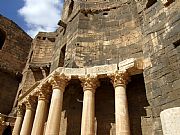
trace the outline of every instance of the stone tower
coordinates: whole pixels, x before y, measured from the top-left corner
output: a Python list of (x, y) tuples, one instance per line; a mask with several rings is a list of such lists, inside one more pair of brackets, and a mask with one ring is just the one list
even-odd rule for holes
[[(160, 117), (161, 111), (173, 108), (180, 106), (180, 100), (179, 96), (180, 86), (180, 46), (180, 15), (180, 1), (176, 0), (89, 0), (65, 0), (61, 19), (58, 23), (59, 27), (55, 32), (41, 32), (33, 39), (27, 62), (23, 72), (23, 78), (19, 86), (16, 98), (14, 102), (13, 110), (17, 110), (17, 116), (13, 131), (13, 135), (47, 135), (51, 134), (56, 135), (130, 135), (162, 135), (165, 130), (171, 130), (162, 128), (161, 123), (165, 123), (164, 116), (161, 122)], [(177, 133), (180, 128), (176, 128)]]

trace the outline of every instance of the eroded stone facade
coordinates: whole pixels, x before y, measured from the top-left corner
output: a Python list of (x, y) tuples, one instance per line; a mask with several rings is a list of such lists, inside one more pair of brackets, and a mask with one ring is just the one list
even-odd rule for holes
[[(130, 135), (161, 135), (170, 129), (164, 130), (161, 125), (160, 112), (169, 108), (180, 107), (180, 101), (179, 95), (180, 89), (180, 58), (180, 15), (180, 1), (176, 0), (107, 0), (103, 1), (97, 0), (77, 1), (69, 0), (65, 0), (61, 19), (58, 23), (59, 27), (55, 32), (41, 32), (33, 39), (29, 54), (28, 59), (22, 73), (23, 77), (18, 89), (17, 96), (15, 100), (13, 110), (18, 110), (18, 113), (13, 131), (13, 135), (47, 135), (51, 134), (58, 135)], [(165, 121), (163, 116), (163, 122)]]

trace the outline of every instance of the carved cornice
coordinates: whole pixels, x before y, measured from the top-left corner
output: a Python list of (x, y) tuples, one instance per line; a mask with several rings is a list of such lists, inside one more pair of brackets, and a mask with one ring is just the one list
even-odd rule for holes
[(128, 84), (129, 77), (128, 73), (125, 71), (117, 71), (113, 74), (108, 76), (111, 78), (111, 81), (114, 87), (122, 86), (126, 87), (127, 82)]
[(49, 83), (51, 83), (52, 87), (52, 89), (59, 89), (63, 91), (64, 92), (66, 85), (67, 87), (68, 82), (70, 79), (70, 77), (64, 75), (66, 74), (62, 73), (55, 72), (55, 74), (49, 79)]
[(82, 83), (83, 91), (89, 90), (93, 92), (94, 94), (96, 89), (99, 85), (99, 81), (97, 77), (98, 76), (90, 76), (90, 74), (87, 75), (83, 77), (79, 77), (79, 78)]

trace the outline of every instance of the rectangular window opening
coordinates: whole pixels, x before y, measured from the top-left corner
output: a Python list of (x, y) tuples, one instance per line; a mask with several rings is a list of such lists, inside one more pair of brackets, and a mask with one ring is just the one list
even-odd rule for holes
[(180, 46), (180, 39), (178, 40), (177, 41), (173, 43), (175, 49), (176, 48), (179, 46)]

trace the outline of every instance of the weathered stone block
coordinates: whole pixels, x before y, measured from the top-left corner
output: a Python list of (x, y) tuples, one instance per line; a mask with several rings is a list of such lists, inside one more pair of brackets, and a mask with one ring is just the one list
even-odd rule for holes
[(133, 58), (129, 58), (131, 59), (127, 59), (118, 63), (119, 70), (124, 70), (134, 67), (135, 63), (135, 59)]
[(84, 76), (86, 73), (86, 68), (65, 68), (64, 71), (65, 74), (69, 76)]
[(86, 74), (98, 75), (102, 74), (106, 75), (104, 74), (111, 74), (118, 70), (117, 65), (118, 64), (113, 64), (109, 65), (96, 66), (89, 68), (87, 68), (87, 73)]

